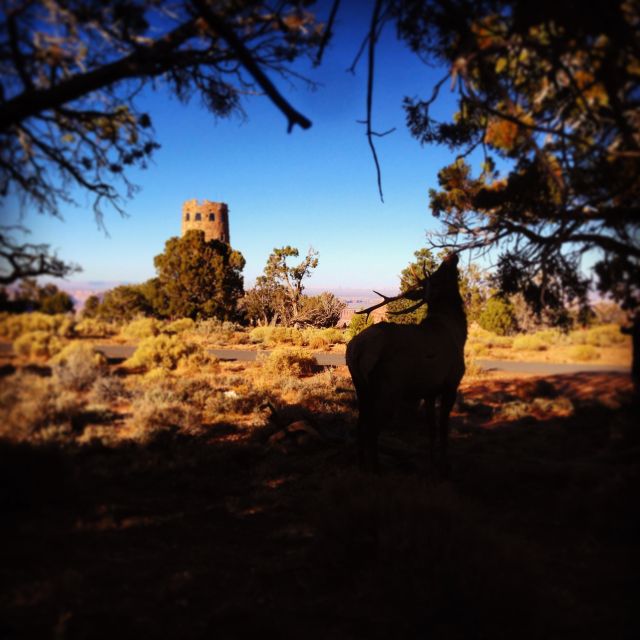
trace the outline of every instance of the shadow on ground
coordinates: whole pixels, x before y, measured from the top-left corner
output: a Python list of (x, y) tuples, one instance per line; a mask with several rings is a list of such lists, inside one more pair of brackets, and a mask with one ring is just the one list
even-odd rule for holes
[[(268, 446), (269, 428), (240, 435), (234, 425), (223, 425), (205, 436), (166, 435), (145, 445), (55, 447), (2, 443), (0, 453), (3, 544), (0, 549), (0, 564), (4, 589), (0, 598), (0, 638), (52, 637), (61, 638), (243, 638), (252, 635), (278, 638), (633, 638), (640, 630), (632, 607), (638, 592), (638, 496), (640, 492), (640, 440), (635, 411), (626, 403), (627, 383), (622, 376), (581, 374), (544, 380), (493, 380), (467, 384), (453, 421), (451, 482), (435, 484), (424, 470), (425, 442), (421, 432), (406, 428), (382, 438), (384, 473), (376, 478), (355, 471), (352, 443), (333, 437), (286, 454)], [(340, 415), (318, 420), (336, 425)]]

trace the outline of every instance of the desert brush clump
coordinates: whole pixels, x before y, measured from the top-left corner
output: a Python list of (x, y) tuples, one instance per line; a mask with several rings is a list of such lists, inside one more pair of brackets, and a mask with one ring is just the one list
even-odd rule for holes
[(0, 436), (15, 441), (34, 439), (41, 440), (67, 438), (78, 428), (85, 405), (78, 394), (60, 389), (55, 380), (31, 374), (18, 373), (4, 379), (0, 392), (0, 411), (4, 417), (0, 424)]
[(551, 328), (549, 329), (543, 329), (532, 334), (538, 339), (543, 341), (546, 345), (553, 346), (565, 344), (567, 339), (567, 335), (558, 329)]
[(544, 351), (549, 348), (549, 344), (535, 334), (531, 335), (520, 335), (514, 338), (512, 346), (513, 350), (518, 351)]
[(139, 317), (130, 322), (121, 329), (120, 334), (122, 337), (128, 340), (142, 340), (151, 337), (157, 336), (160, 332), (163, 324), (155, 318)]
[(110, 375), (106, 375), (96, 378), (91, 387), (90, 394), (90, 398), (93, 403), (100, 404), (112, 404), (123, 399), (127, 399), (131, 394), (120, 378)]
[(131, 414), (126, 423), (126, 433), (132, 439), (145, 444), (162, 436), (169, 437), (181, 431), (192, 433), (198, 429), (201, 423), (200, 413), (190, 406), (181, 401), (180, 397), (164, 385), (152, 387), (137, 395), (131, 402)]
[(582, 345), (577, 345), (571, 348), (569, 352), (570, 357), (575, 360), (580, 361), (591, 361), (596, 360), (600, 358), (600, 354), (595, 346), (587, 344)]
[(304, 346), (304, 338), (302, 332), (294, 327), (272, 326), (263, 326), (252, 329), (250, 333), (250, 342), (257, 344), (261, 343), (267, 346), (285, 345)]
[(13, 340), (26, 333), (37, 331), (44, 331), (62, 337), (68, 337), (73, 334), (74, 322), (71, 316), (64, 314), (57, 314), (51, 315), (38, 312), (28, 312), (30, 313), (14, 314), (4, 313), (0, 314), (0, 336)]
[(309, 352), (301, 348), (292, 348), (280, 347), (273, 350), (263, 362), (263, 370), (266, 374), (274, 376), (288, 376), (299, 377), (309, 375), (313, 373), (317, 366), (314, 356)]
[(322, 329), (314, 328), (307, 328), (302, 331), (303, 344), (313, 349), (321, 349), (330, 347), (336, 344), (340, 344), (345, 342), (345, 332), (339, 329), (331, 327)]
[(173, 370), (179, 367), (184, 368), (192, 365), (205, 364), (207, 357), (200, 346), (190, 341), (182, 339), (180, 335), (159, 334), (142, 340), (133, 355), (126, 362), (127, 366), (133, 368), (141, 367), (149, 371), (154, 369)]
[(95, 318), (83, 318), (74, 327), (75, 332), (78, 336), (90, 338), (102, 338), (114, 335), (119, 331), (117, 329), (112, 323)]
[(551, 398), (540, 397), (533, 399), (532, 406), (535, 411), (543, 414), (555, 417), (561, 417), (565, 418), (574, 415), (575, 411), (575, 407), (570, 398), (562, 396), (559, 397)]
[(532, 409), (529, 403), (518, 400), (507, 402), (501, 404), (497, 413), (496, 412), (496, 417), (498, 420), (513, 421), (529, 418), (532, 414)]
[(13, 351), (20, 357), (29, 360), (42, 360), (49, 359), (60, 351), (64, 346), (65, 342), (57, 334), (44, 330), (37, 330), (24, 333), (13, 341)]
[(53, 375), (61, 388), (79, 391), (87, 390), (106, 370), (107, 362), (106, 357), (92, 346), (84, 342), (74, 341), (68, 344), (50, 360)]
[(170, 334), (175, 334), (182, 333), (186, 331), (192, 331), (195, 329), (196, 325), (195, 321), (190, 318), (180, 318), (169, 323), (164, 326), (163, 332)]
[(215, 389), (210, 394), (205, 403), (203, 415), (204, 419), (208, 421), (214, 422), (230, 414), (237, 414), (246, 415), (258, 412), (264, 405), (266, 401), (266, 395), (258, 391), (246, 389), (237, 390), (233, 389)]
[(609, 324), (605, 325), (596, 326), (586, 329), (578, 329), (570, 332), (567, 338), (568, 343), (575, 346), (586, 345), (601, 348), (620, 347), (629, 343), (629, 338), (622, 333), (619, 326), (614, 324)]

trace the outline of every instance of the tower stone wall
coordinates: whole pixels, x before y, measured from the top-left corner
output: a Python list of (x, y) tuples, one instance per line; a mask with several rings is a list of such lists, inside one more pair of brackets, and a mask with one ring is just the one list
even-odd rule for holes
[(229, 220), (228, 215), (228, 206), (226, 203), (203, 200), (192, 199), (184, 202), (182, 209), (182, 217), (181, 230), (183, 237), (187, 231), (194, 229), (204, 231), (206, 241), (214, 239), (230, 244)]

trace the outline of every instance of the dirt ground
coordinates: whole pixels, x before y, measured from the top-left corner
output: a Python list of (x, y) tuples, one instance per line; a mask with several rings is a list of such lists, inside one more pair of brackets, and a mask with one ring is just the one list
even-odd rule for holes
[(376, 477), (356, 470), (352, 433), (356, 413), (307, 415), (320, 438), (274, 441), (275, 425), (247, 430), (233, 423), (219, 424), (200, 436), (162, 434), (147, 444), (62, 446), (0, 443), (1, 547), (0, 638), (418, 638), (604, 638), (608, 640), (640, 637), (637, 603), (640, 571), (638, 503), (640, 488), (640, 420), (629, 402), (629, 383), (626, 376), (581, 374), (544, 379), (501, 375), (467, 380), (451, 424), (451, 479), (439, 482), (427, 469), (426, 441), (421, 430), (410, 425), (385, 434), (381, 439), (383, 473)]

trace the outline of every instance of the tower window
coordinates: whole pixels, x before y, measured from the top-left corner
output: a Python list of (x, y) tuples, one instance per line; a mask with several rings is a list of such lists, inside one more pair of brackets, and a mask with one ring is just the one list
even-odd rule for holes
[(201, 213), (196, 213), (195, 215), (195, 219), (196, 221), (200, 221), (201, 219)]
[(209, 221), (215, 221), (215, 214), (213, 213), (209, 213)]
[(190, 214), (187, 212), (185, 215), (185, 220), (188, 221), (190, 220)]

